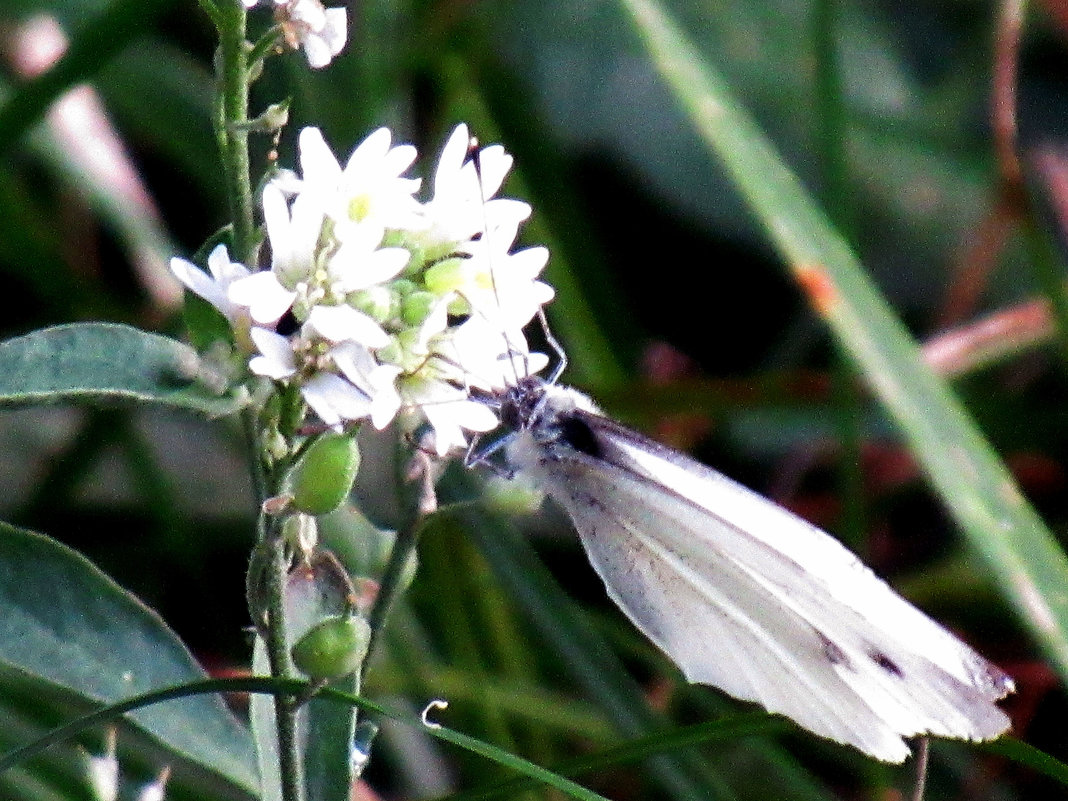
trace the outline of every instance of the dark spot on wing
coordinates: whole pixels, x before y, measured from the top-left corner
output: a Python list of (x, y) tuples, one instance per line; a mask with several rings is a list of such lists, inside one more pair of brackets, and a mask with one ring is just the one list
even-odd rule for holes
[(602, 458), (603, 450), (593, 430), (585, 421), (574, 415), (561, 415), (558, 421), (559, 430), (558, 441), (569, 446), (579, 452), (595, 458)]
[(851, 668), (850, 660), (842, 649), (821, 632), (817, 631), (816, 633), (820, 641), (824, 655), (832, 665), (841, 665), (844, 667)]
[(903, 676), (901, 668), (888, 656), (884, 653), (873, 647), (869, 650), (868, 654), (881, 669), (899, 678)]

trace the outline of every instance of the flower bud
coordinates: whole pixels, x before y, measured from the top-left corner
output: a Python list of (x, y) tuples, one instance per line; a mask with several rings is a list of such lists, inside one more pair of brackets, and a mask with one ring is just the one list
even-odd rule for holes
[(360, 457), (358, 444), (353, 436), (328, 431), (310, 445), (290, 474), (288, 492), (292, 497), (292, 507), (312, 515), (322, 515), (334, 510), (343, 502), (350, 492), (357, 473)]
[(467, 265), (467, 260), (458, 257), (454, 257), (442, 261), (427, 269), (424, 279), (426, 288), (431, 292), (442, 296), (465, 285), (468, 280), (469, 267)]
[(297, 668), (314, 680), (330, 680), (350, 674), (359, 668), (366, 656), (371, 636), (370, 627), (364, 619), (353, 615), (343, 615), (328, 618), (309, 629), (292, 648), (292, 659)]
[(345, 298), (348, 304), (368, 315), (377, 322), (383, 323), (391, 319), (397, 312), (397, 303), (394, 297), (394, 293), (387, 287), (382, 285), (377, 285), (351, 293)]
[(401, 317), (404, 324), (411, 326), (419, 326), (429, 317), (437, 298), (434, 294), (420, 290), (405, 297), (402, 306)]

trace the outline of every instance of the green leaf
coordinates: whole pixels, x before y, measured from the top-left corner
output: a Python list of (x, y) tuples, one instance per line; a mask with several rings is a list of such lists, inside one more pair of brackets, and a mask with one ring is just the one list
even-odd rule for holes
[(194, 350), (178, 341), (123, 325), (100, 323), (82, 323), (43, 329), (0, 343), (0, 405), (14, 406), (40, 403), (127, 400), (158, 403), (216, 416), (231, 414), (242, 406), (243, 399), (239, 393), (216, 395), (196, 379), (202, 362)]
[(734, 99), (724, 81), (653, 0), (622, 0), (657, 67), (713, 156), (720, 160), (800, 285), (905, 436), (952, 515), (999, 580), (999, 584), (1065, 679), (1068, 671), (1068, 558), (1020, 492), (1013, 478), (949, 389), (925, 366), (913, 340), (870, 280), (857, 258), (745, 110)]
[[(0, 524), (0, 664), (9, 683), (15, 675), (68, 691), (91, 703), (109, 703), (163, 687), (203, 679), (205, 674), (180, 641), (158, 617), (79, 554), (41, 535)], [(253, 791), (258, 787), (249, 735), (217, 697), (203, 696), (173, 701), (130, 713), (130, 720), (176, 754), (208, 769), (243, 791)]]

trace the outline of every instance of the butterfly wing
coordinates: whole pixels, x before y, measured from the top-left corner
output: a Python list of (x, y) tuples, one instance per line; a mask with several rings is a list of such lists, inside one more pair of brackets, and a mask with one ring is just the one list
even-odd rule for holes
[(885, 761), (900, 762), (910, 753), (902, 738), (927, 733), (963, 739), (989, 739), (1005, 731), (1010, 722), (994, 702), (1013, 689), (1010, 679), (897, 595), (834, 539), (778, 506), (696, 462), (595, 414), (574, 410), (567, 422), (583, 427), (581, 436), (539, 442), (524, 431), (532, 458), (525, 463), (570, 515), (594, 566), (614, 600), (638, 628), (676, 662), (690, 681), (710, 684), (785, 715), (817, 734), (848, 744)]

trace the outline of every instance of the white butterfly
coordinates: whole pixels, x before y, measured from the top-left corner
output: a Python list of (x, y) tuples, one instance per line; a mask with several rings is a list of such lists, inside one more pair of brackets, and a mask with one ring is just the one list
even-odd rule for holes
[(995, 738), (1007, 730), (1011, 721), (994, 703), (1014, 690), (1012, 679), (895, 593), (836, 540), (795, 515), (694, 460), (650, 440), (601, 415), (585, 395), (532, 376), (521, 379), (501, 397), (501, 420), (514, 431), (503, 444), (510, 471), (528, 475), (569, 513), (591, 562), (614, 600), (635, 625), (678, 665), (689, 681), (708, 684), (790, 718), (808, 730), (888, 762), (902, 762), (911, 752), (903, 739), (927, 734), (975, 741)]

